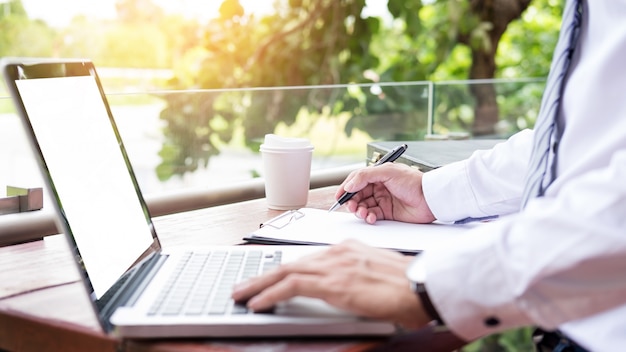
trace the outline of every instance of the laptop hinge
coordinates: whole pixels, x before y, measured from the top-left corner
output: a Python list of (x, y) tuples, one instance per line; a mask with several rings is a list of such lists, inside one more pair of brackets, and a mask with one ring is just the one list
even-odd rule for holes
[(140, 295), (165, 261), (168, 256), (156, 252), (151, 254), (120, 277), (112, 287), (99, 299), (95, 301), (97, 307), (103, 322), (108, 332), (111, 329), (110, 318), (118, 307), (123, 306), (132, 305)]

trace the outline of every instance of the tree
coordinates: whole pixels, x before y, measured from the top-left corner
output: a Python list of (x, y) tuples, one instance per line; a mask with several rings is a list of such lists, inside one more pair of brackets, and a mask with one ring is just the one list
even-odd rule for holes
[[(531, 0), (499, 0), (483, 1), (439, 0), (423, 4), (420, 0), (388, 0), (388, 8), (393, 18), (391, 25), (382, 25), (380, 18), (362, 17), (365, 0), (291, 0), (277, 3), (276, 13), (260, 18), (246, 12), (237, 0), (229, 0), (222, 3), (221, 17), (210, 21), (204, 29), (202, 50), (194, 49), (183, 59), (187, 66), (179, 69), (170, 87), (180, 89), (193, 88), (295, 87), (323, 84), (354, 83), (379, 83), (379, 93), (361, 90), (300, 89), (265, 91), (206, 93), (201, 97), (175, 95), (167, 98), (172, 106), (185, 106), (185, 113), (172, 109), (165, 109), (161, 117), (178, 132), (188, 137), (180, 140), (165, 129), (167, 141), (163, 151), (163, 165), (176, 165), (174, 174), (189, 172), (208, 163), (210, 157), (219, 153), (219, 145), (230, 141), (233, 132), (240, 128), (244, 130), (244, 138), (249, 147), (255, 150), (264, 134), (273, 132), (279, 123), (292, 124), (301, 112), (320, 115), (348, 113), (352, 116), (345, 127), (347, 135), (355, 129), (366, 131), (374, 138), (396, 138), (419, 139), (425, 132), (427, 114), (423, 88), (400, 89), (383, 83), (429, 80), (438, 77), (461, 79), (493, 78), (502, 74), (496, 62), (502, 54), (498, 49), (508, 27), (514, 26)], [(492, 133), (499, 114), (498, 97), (502, 94), (487, 86), (472, 88), (474, 115), (472, 131), (477, 135)], [(542, 63), (534, 72), (545, 75), (548, 69), (545, 60), (518, 57), (507, 62), (508, 73), (521, 72), (514, 67), (528, 61)], [(534, 0), (540, 4), (539, 11), (551, 11), (549, 0)], [(535, 51), (544, 41), (529, 43), (525, 40), (529, 52)], [(190, 155), (183, 151), (198, 146), (202, 152)], [(173, 175), (167, 171), (159, 174), (165, 179)], [(555, 30), (547, 34), (550, 39), (557, 35)], [(518, 46), (508, 39), (509, 48)], [(391, 131), (380, 126), (392, 126)]]
[[(487, 95), (489, 101), (493, 106), (486, 115), (475, 111), (479, 108), (476, 95), (461, 86), (440, 86), (442, 92), (438, 95), (443, 101), (439, 107), (439, 121), (446, 120), (443, 125), (454, 126), (465, 131), (474, 131), (474, 135), (482, 135), (477, 126), (483, 117), (483, 133), (493, 133), (493, 127), (505, 128), (503, 135), (507, 135), (521, 129), (533, 126), (536, 117), (543, 89), (543, 79), (547, 76), (554, 46), (558, 37), (562, 7), (561, 2), (550, 0), (533, 0), (519, 19), (511, 22), (499, 40), (495, 58), (495, 73), (488, 78), (523, 78), (536, 79), (525, 83), (507, 83), (499, 82), (495, 84), (486, 83), (469, 85), (475, 91), (482, 90), (494, 95)], [(465, 44), (455, 45), (448, 59), (439, 66), (431, 79), (435, 81), (465, 79), (469, 78), (470, 72), (475, 63), (472, 59), (471, 47)], [(461, 116), (461, 108), (471, 106), (471, 119), (466, 119)], [(459, 99), (461, 103), (445, 101), (452, 98)], [(448, 104), (452, 109), (446, 108)]]
[[(414, 54), (413, 64), (426, 68), (425, 77), (435, 71), (453, 51), (458, 43), (467, 46), (471, 54), (471, 65), (465, 78), (474, 80), (495, 78), (497, 69), (496, 60), (498, 45), (509, 24), (520, 17), (529, 4), (530, 0), (437, 0), (419, 17), (419, 6), (409, 6), (405, 2), (398, 0), (389, 0), (389, 8), (394, 17), (405, 19), (407, 34), (416, 37), (414, 51), (425, 47), (430, 48), (432, 55)], [(495, 87), (490, 84), (471, 85), (471, 93), (475, 97), (473, 135), (494, 134), (494, 127), (499, 118)]]
[[(155, 4), (153, 0), (117, 0), (115, 5), (118, 16), (116, 22), (106, 24), (106, 35), (102, 44), (104, 50), (100, 54), (101, 64), (108, 66), (140, 68), (169, 68), (183, 54), (180, 52), (189, 48), (189, 41), (198, 40), (194, 32), (198, 25), (193, 21), (183, 21), (180, 16), (166, 15), (162, 8)], [(184, 37), (191, 33), (193, 35)]]
[[(372, 33), (377, 31), (380, 20), (372, 18), (363, 19), (360, 15), (365, 4), (365, 0), (291, 0), (286, 7), (278, 8), (275, 14), (260, 18), (242, 11), (237, 0), (228, 0), (222, 4), (221, 16), (207, 23), (204, 34), (204, 51), (192, 53), (197, 56), (197, 71), (180, 70), (176, 79), (171, 82), (173, 88), (189, 88), (189, 81), (196, 88), (221, 88), (299, 86), (357, 81), (362, 80), (362, 66), (374, 67), (378, 60), (368, 50)], [(337, 99), (332, 91), (313, 91), (303, 89), (290, 91), (288, 95), (283, 91), (267, 91), (248, 94), (245, 98), (232, 93), (218, 95), (204, 94), (201, 99), (190, 95), (171, 95), (167, 97), (170, 106), (186, 106), (191, 114), (204, 122), (200, 125), (182, 123), (191, 118), (176, 109), (165, 108), (161, 116), (172, 129), (166, 129), (167, 140), (161, 153), (163, 160), (159, 174), (162, 179), (172, 176), (166, 170), (191, 171), (208, 162), (209, 158), (219, 152), (217, 144), (228, 142), (232, 136), (232, 129), (240, 123), (244, 130), (246, 143), (253, 148), (266, 133), (271, 133), (279, 122), (292, 123), (302, 108), (319, 111)], [(192, 159), (184, 151), (192, 145), (203, 151)], [(172, 133), (173, 129), (188, 136), (183, 143)], [(232, 101), (238, 102), (236, 106), (230, 105)]]
[(28, 17), (26, 12), (20, 0), (13, 0), (0, 5), (0, 57), (5, 56), (52, 56), (54, 49), (54, 31), (41, 21), (31, 21)]
[(26, 18), (28, 17), (21, 1), (22, 0), (13, 0), (0, 3), (0, 20), (10, 16), (14, 16), (19, 17)]
[(157, 25), (148, 23), (125, 23), (114, 26), (110, 26), (107, 30), (103, 45), (104, 50), (101, 54), (101, 65), (115, 67), (146, 68), (163, 68), (167, 67), (172, 63), (168, 55), (168, 49), (165, 34), (159, 29)]
[[(530, 3), (530, 0), (471, 0), (469, 4), (470, 22), (476, 22), (475, 26), (464, 26), (460, 28), (458, 35), (459, 42), (469, 46), (472, 52), (472, 64), (469, 74), (469, 79), (490, 79), (495, 77), (496, 69), (496, 55), (499, 43), (509, 24), (514, 20), (518, 19)], [(471, 91), (476, 100), (474, 125), (472, 131), (474, 135), (492, 134), (495, 132), (494, 127), (499, 119), (498, 107), (495, 89), (492, 84), (471, 85)]]

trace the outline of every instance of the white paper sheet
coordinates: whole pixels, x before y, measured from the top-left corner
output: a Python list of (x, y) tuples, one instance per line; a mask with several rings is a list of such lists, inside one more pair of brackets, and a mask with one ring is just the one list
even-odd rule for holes
[(289, 211), (267, 222), (245, 239), (252, 242), (284, 244), (335, 244), (348, 239), (355, 239), (375, 247), (388, 248), (410, 253), (415, 253), (455, 238), (478, 226), (484, 226), (483, 222), (478, 222), (460, 225), (438, 223), (428, 224), (415, 224), (383, 220), (371, 225), (358, 218), (354, 214), (343, 212), (329, 212), (325, 210), (309, 208), (303, 208), (296, 211)]

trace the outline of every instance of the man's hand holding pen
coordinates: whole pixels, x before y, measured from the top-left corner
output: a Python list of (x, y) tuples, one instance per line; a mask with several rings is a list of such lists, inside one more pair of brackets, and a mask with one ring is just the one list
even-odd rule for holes
[[(428, 223), (434, 221), (434, 216), (425, 202), (421, 184), (423, 172), (403, 164), (394, 164), (393, 161), (397, 160), (406, 150), (408, 146), (403, 143), (386, 154), (372, 167), (357, 170), (348, 175), (335, 194), (336, 202), (328, 211), (332, 211), (346, 203), (349, 211), (354, 213), (360, 218), (371, 224), (384, 219), (415, 223)], [(417, 172), (418, 177), (414, 177)]]
[(426, 202), (422, 190), (422, 172), (405, 164), (395, 163), (386, 163), (377, 167), (368, 167), (351, 172), (338, 189), (335, 195), (337, 200), (346, 192), (354, 193), (352, 197), (345, 203), (349, 211), (372, 225), (378, 220), (393, 220), (414, 223), (429, 223), (436, 220)]
[[(409, 146), (407, 144), (403, 144), (394, 148), (389, 152), (379, 159), (373, 166), (378, 166), (388, 162), (393, 162), (399, 158), (406, 150)], [(337, 200), (329, 210), (330, 213), (339, 207), (344, 204), (354, 196), (354, 192), (344, 192)]]

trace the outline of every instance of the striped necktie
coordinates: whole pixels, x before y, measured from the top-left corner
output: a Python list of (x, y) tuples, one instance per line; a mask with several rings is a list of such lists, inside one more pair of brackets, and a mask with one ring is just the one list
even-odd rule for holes
[[(558, 124), (558, 116), (560, 109), (560, 103), (566, 77), (577, 41), (579, 32), (582, 14), (582, 0), (567, 1), (563, 14), (560, 35), (555, 49), (551, 66), (542, 100), (540, 111), (534, 129), (533, 149), (529, 163), (525, 187), (522, 197), (522, 208), (525, 207), (530, 198), (543, 196), (548, 185), (554, 180), (556, 172), (556, 154), (561, 131)], [(553, 152), (552, 159), (550, 154), (551, 148)]]

